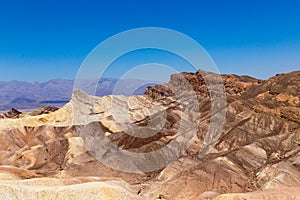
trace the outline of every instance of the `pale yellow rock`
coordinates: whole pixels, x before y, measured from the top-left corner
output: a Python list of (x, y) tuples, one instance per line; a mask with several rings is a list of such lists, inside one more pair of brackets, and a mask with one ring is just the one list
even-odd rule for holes
[(72, 138), (68, 138), (69, 146), (68, 153), (67, 151), (66, 158), (67, 162), (72, 162), (73, 158), (74, 158), (79, 155), (84, 153), (88, 151), (87, 150), (84, 143), (83, 139), (80, 137), (70, 137)]
[(66, 185), (58, 179), (48, 178), (43, 178), (39, 179), (22, 180), (4, 181), (0, 181), (0, 200), (13, 200), (17, 199), (28, 200), (70, 200), (124, 200), (128, 199), (133, 200), (142, 200), (143, 198), (133, 193), (134, 192), (127, 188), (129, 187), (125, 182), (119, 181), (90, 182), (72, 185)]
[(16, 175), (8, 173), (0, 172), (0, 180), (20, 180), (21, 178)]
[(285, 188), (281, 188), (264, 190), (247, 193), (241, 193), (223, 194), (218, 196), (212, 199), (217, 200), (299, 200), (300, 198), (300, 188), (298, 187), (287, 187)]

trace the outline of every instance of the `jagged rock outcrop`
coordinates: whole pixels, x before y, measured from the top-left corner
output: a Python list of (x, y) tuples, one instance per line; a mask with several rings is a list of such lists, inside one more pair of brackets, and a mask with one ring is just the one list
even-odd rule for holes
[[(46, 194), (45, 199), (50, 199), (54, 194), (62, 197), (47, 184), (38, 190), (34, 188), (25, 194), (22, 179), (42, 180), (37, 184), (43, 184), (43, 177), (52, 177), (51, 182), (56, 182), (58, 178), (69, 180), (72, 184), (59, 184), (55, 189), (71, 196), (77, 188), (82, 188), (82, 194), (90, 195), (96, 193), (102, 198), (107, 194), (102, 191), (109, 191), (113, 200), (121, 197), (125, 199), (268, 199), (291, 199), (299, 197), (300, 183), (300, 89), (300, 71), (278, 75), (267, 80), (258, 80), (247, 76), (221, 75), (223, 82), (213, 73), (199, 71), (195, 73), (183, 73), (172, 76), (170, 82), (166, 84), (148, 87), (144, 95), (127, 97), (119, 95), (96, 97), (90, 96), (78, 90), (74, 91), (71, 101), (63, 107), (48, 113), (38, 112), (40, 114), (16, 119), (0, 119), (0, 178), (14, 182), (0, 181), (1, 194), (16, 195), (22, 199), (21, 193), (36, 199), (39, 194)], [(222, 96), (219, 86), (223, 86), (226, 94), (226, 118), (220, 135), (209, 138), (207, 134), (211, 119), (219, 113), (210, 111), (212, 104), (217, 103)], [(108, 141), (120, 150), (128, 151), (128, 155), (107, 148)], [(118, 182), (117, 187), (100, 178), (91, 180), (91, 177), (109, 177), (109, 180)], [(162, 149), (170, 143), (172, 147), (164, 149), (162, 154), (150, 154)], [(131, 153), (135, 155), (145, 155), (142, 160), (127, 156)], [(97, 152), (89, 145), (96, 141), (98, 145)], [(77, 177), (85, 177), (86, 183), (82, 184)], [(193, 89), (190, 94), (186, 87), (187, 83)], [(87, 182), (97, 182), (97, 189)], [(126, 184), (119, 184), (119, 179), (126, 180)], [(122, 155), (131, 160), (124, 163)], [(101, 140), (89, 140), (90, 135), (94, 139), (98, 137)], [(111, 166), (123, 167), (123, 170)], [(191, 133), (196, 129), (195, 136)], [(193, 93), (197, 97), (195, 102)]]
[(58, 108), (54, 106), (44, 106), (38, 109), (33, 111), (34, 112), (28, 113), (32, 116), (35, 116), (44, 114), (48, 114), (57, 110), (58, 110)]
[(19, 118), (22, 114), (23, 113), (13, 108), (9, 111), (1, 114), (0, 115), (0, 119), (3, 118)]

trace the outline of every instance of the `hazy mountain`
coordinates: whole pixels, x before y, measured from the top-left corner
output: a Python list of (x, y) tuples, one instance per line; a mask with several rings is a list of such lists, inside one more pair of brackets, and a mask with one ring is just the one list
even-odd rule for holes
[[(35, 82), (15, 81), (0, 82), (0, 110), (3, 111), (13, 108), (20, 110), (26, 110), (38, 108), (47, 105), (51, 105), (55, 106), (60, 107), (67, 103), (71, 97), (74, 85), (74, 80), (55, 79), (45, 82)], [(98, 96), (110, 95), (112, 93), (128, 95), (135, 94), (143, 94), (147, 86), (152, 85), (147, 82), (143, 85), (144, 81), (131, 79), (125, 80), (120, 80), (112, 78), (103, 78), (98, 81), (86, 81), (84, 85), (84, 91), (92, 91), (87, 93)], [(137, 84), (139, 84), (142, 86), (138, 88), (132, 93), (130, 89)], [(96, 87), (96, 94), (93, 93), (96, 83), (98, 83)], [(114, 91), (116, 85), (119, 87)]]

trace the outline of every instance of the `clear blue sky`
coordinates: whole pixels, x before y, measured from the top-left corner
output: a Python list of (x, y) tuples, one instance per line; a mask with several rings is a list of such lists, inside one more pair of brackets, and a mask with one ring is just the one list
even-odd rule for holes
[(170, 28), (184, 33), (198, 41), (208, 52), (214, 60), (222, 73), (248, 74), (260, 78), (266, 78), (278, 73), (300, 69), (300, 1), (270, 1), (256, 0), (242, 1), (236, 0), (184, 1), (174, 0), (170, 1), (154, 0), (132, 0), (74, 1), (45, 0), (41, 1), (16, 1), (12, 0), (0, 2), (0, 80), (11, 80), (44, 81), (56, 78), (62, 78), (73, 79), (81, 63), (90, 51), (103, 40), (122, 31), (134, 28), (152, 26)]

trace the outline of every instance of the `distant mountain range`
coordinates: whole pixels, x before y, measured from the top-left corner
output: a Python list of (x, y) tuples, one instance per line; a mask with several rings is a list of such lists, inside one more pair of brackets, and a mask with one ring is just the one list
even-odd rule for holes
[[(57, 107), (61, 107), (70, 100), (72, 93), (74, 85), (74, 80), (59, 79), (56, 79), (45, 82), (36, 82), (14, 81), (0, 81), (0, 111), (10, 110), (11, 108), (15, 108), (19, 110), (29, 110), (38, 108), (47, 105), (52, 105)], [(112, 78), (102, 78), (97, 82), (85, 81), (84, 88), (85, 91), (93, 91), (95, 87), (95, 83), (98, 83), (96, 88), (96, 96), (100, 96), (109, 95), (113, 93), (116, 94), (132, 95), (133, 94), (137, 95), (139, 94), (143, 94), (147, 86), (155, 85), (146, 81), (129, 79), (125, 80), (121, 80)], [(135, 85), (143, 85), (138, 88), (132, 93), (130, 93), (130, 89)], [(117, 88), (117, 91), (114, 89)]]

